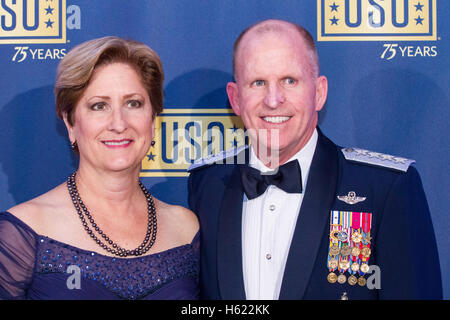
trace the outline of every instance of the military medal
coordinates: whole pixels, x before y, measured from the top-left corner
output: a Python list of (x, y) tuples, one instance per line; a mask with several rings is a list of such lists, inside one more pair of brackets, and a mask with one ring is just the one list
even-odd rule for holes
[(330, 236), (327, 265), (328, 267), (329, 273), (326, 280), (330, 283), (337, 283), (337, 276), (334, 272), (338, 267), (339, 263), (338, 258), (339, 252), (340, 254), (339, 241), (337, 235), (339, 232), (339, 218), (336, 213), (332, 212), (330, 219)]
[(371, 249), (368, 247), (363, 247), (361, 251), (361, 255), (365, 258), (369, 258), (371, 253)]
[(330, 233), (330, 239), (335, 243), (336, 243), (340, 240), (337, 238), (339, 231), (337, 230), (332, 230)]
[(333, 245), (329, 250), (331, 256), (337, 256), (340, 252), (340, 250), (338, 246), (337, 245)]
[(338, 242), (339, 240), (338, 238), (339, 232), (338, 230), (334, 230), (330, 232), (330, 237), (333, 241), (334, 242)]
[(362, 222), (362, 230), (363, 238), (362, 242), (364, 246), (361, 250), (361, 254), (363, 262), (369, 261), (368, 260), (371, 254), (370, 244), (371, 236), (370, 238), (371, 224), (371, 214), (369, 213), (363, 213)]
[(361, 251), (359, 248), (360, 247), (354, 246), (356, 247), (351, 248), (351, 255), (354, 257), (358, 257), (360, 255)]
[(359, 277), (357, 282), (359, 286), (365, 286), (367, 282), (364, 276), (370, 269), (369, 265), (367, 263), (370, 257), (371, 253), (370, 242), (371, 244), (371, 238), (370, 234), (371, 230), (372, 217), (371, 213), (361, 213), (360, 220), (360, 233), (362, 236), (361, 243), (359, 243), (360, 250), (360, 254), (358, 259), (360, 264)]
[(347, 280), (346, 276), (344, 274), (340, 274), (337, 278), (337, 282), (340, 284), (344, 284)]
[(353, 286), (354, 285), (358, 282), (358, 281), (355, 275), (351, 275), (348, 279), (348, 283)]
[(364, 263), (362, 265), (361, 263), (360, 269), (363, 274), (367, 273), (368, 272), (370, 268), (368, 264)]
[(349, 241), (349, 231), (351, 223), (350, 218), (350, 213), (348, 212), (342, 212), (341, 215), (341, 221), (342, 227), (340, 233), (338, 234), (338, 238), (341, 242), (346, 243)]
[(354, 243), (358, 243), (362, 241), (363, 236), (358, 232), (356, 231), (357, 232), (353, 232), (351, 238)]
[(366, 284), (366, 279), (362, 276), (360, 276), (357, 281), (357, 282), (359, 286), (364, 287)]
[(347, 242), (348, 240), (348, 234), (345, 230), (341, 230), (337, 235), (338, 240), (342, 242)]
[(342, 256), (346, 257), (346, 256), (350, 255), (350, 254), (352, 250), (349, 245), (345, 244), (341, 247), (341, 248), (340, 252)]
[(329, 283), (334, 283), (336, 282), (338, 278), (336, 274), (333, 272), (332, 272), (328, 274), (327, 279)]
[[(336, 211), (331, 211), (330, 222), (330, 234), (327, 265), (329, 272), (326, 280), (330, 283), (336, 283), (343, 284), (347, 283), (352, 286), (357, 285), (362, 286), (366, 286), (366, 280), (363, 275), (369, 271), (368, 261), (372, 252), (370, 246), (372, 240), (370, 235), (371, 229), (371, 213)], [(349, 272), (348, 276), (345, 274)]]
[(329, 269), (332, 269), (333, 270), (337, 268), (339, 263), (338, 264), (338, 260), (335, 258), (331, 258), (330, 260), (329, 258), (328, 265)]
[(357, 262), (353, 262), (355, 263), (352, 263), (350, 269), (351, 267), (351, 270), (355, 273), (359, 271), (360, 267), (360, 266)]
[(350, 266), (350, 262), (346, 259), (344, 259), (340, 261), (339, 264), (340, 269), (341, 269), (345, 272)]

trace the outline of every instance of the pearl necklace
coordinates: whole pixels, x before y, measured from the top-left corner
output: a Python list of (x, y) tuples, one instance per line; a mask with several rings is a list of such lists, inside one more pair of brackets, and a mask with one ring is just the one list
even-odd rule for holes
[[(147, 201), (148, 215), (148, 220), (147, 231), (144, 239), (140, 246), (133, 250), (127, 250), (114, 243), (97, 225), (81, 199), (78, 192), (75, 180), (76, 171), (69, 176), (67, 180), (67, 184), (68, 190), (75, 208), (80, 218), (84, 228), (92, 239), (102, 248), (108, 252), (121, 257), (126, 257), (130, 255), (135, 256), (139, 256), (145, 254), (152, 246), (156, 240), (157, 224), (156, 212), (153, 198), (143, 184), (139, 181), (139, 185), (145, 196)], [(85, 217), (88, 219), (92, 227), (109, 245), (106, 244), (90, 229)]]

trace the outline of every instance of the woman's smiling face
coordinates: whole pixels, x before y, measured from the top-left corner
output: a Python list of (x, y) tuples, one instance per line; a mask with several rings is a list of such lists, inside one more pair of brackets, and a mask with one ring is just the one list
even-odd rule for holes
[(149, 150), (154, 134), (154, 123), (152, 117), (152, 107), (148, 93), (143, 85), (140, 77), (133, 67), (124, 63), (114, 63), (99, 66), (95, 71), (89, 84), (76, 106), (73, 127), (65, 120), (70, 139), (77, 142), (80, 155), (80, 166), (87, 165), (102, 170), (120, 171), (138, 166)]

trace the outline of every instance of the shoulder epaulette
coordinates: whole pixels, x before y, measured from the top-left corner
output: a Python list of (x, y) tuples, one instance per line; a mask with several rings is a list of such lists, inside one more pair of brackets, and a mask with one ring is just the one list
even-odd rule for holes
[(406, 172), (411, 164), (415, 162), (415, 160), (404, 158), (386, 154), (371, 151), (363, 149), (355, 148), (343, 148), (341, 150), (346, 160), (348, 160), (380, 166), (398, 170)]
[(195, 160), (188, 169), (188, 172), (201, 167), (215, 163), (230, 157), (233, 157), (245, 149), (249, 147), (245, 145), (238, 148), (232, 148), (228, 150), (224, 151), (219, 152), (221, 153), (210, 155), (206, 157)]

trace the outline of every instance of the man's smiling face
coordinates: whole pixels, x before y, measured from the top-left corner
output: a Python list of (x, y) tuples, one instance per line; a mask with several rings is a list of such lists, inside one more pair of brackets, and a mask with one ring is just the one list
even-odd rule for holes
[[(250, 136), (254, 147), (257, 140), (269, 149), (274, 148), (279, 150), (279, 163), (282, 164), (300, 150), (308, 141), (317, 125), (318, 117), (317, 111), (321, 109), (325, 101), (327, 85), (325, 77), (318, 77), (314, 74), (310, 52), (300, 34), (294, 30), (286, 30), (282, 32), (269, 31), (262, 34), (250, 31), (242, 41), (237, 54), (236, 73), (236, 83), (228, 83), (227, 90), (231, 104), (235, 113), (241, 117), (247, 129), (251, 129)], [(266, 141), (261, 140), (258, 132), (269, 132)], [(279, 137), (278, 142), (272, 141), (271, 134), (277, 131)]]

